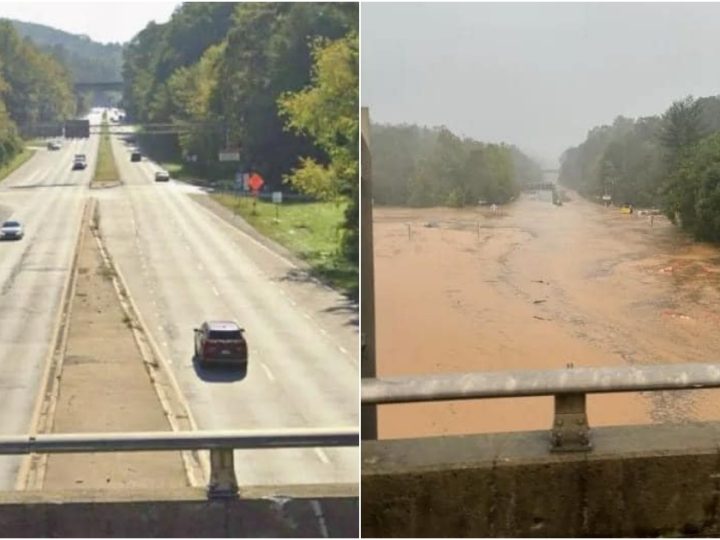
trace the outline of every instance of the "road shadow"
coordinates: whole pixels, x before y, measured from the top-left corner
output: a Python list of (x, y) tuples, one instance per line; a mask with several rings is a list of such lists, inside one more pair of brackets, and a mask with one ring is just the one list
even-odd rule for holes
[(326, 286), (334, 290), (347, 299), (349, 305), (355, 305), (357, 310), (359, 295), (359, 286), (354, 286), (344, 291), (332, 286), (327, 278), (327, 273), (321, 270), (312, 268), (306, 269), (293, 269), (286, 272), (284, 276), (277, 280), (281, 281), (299, 283), (312, 283), (316, 285)]
[(351, 318), (344, 324), (347, 326), (359, 326), (359, 322), (358, 307), (356, 303), (349, 300), (341, 305), (337, 305), (323, 310), (324, 313), (339, 313), (347, 316)]
[(56, 183), (54, 184), (34, 184), (14, 186), (7, 186), (7, 189), (11, 189), (15, 190), (20, 189), (35, 189), (40, 188), (63, 187), (78, 187), (78, 183)]
[(196, 354), (192, 359), (194, 369), (198, 377), (205, 382), (223, 383), (236, 382), (245, 379), (247, 375), (248, 365), (241, 366), (221, 365), (206, 367), (201, 365)]

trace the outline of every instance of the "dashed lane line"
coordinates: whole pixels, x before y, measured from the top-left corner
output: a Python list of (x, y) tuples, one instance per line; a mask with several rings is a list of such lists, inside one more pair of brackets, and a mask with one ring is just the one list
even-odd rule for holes
[(260, 365), (265, 372), (268, 378), (269, 379), (273, 382), (275, 381), (275, 377), (272, 373), (270, 369), (265, 363), (261, 362), (259, 362)]

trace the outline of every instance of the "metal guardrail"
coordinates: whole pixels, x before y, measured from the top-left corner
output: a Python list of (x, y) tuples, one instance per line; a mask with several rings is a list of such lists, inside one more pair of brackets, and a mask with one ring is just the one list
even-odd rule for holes
[(568, 451), (588, 451), (592, 448), (586, 409), (586, 394), (656, 391), (669, 391), (720, 388), (720, 364), (679, 364), (611, 367), (589, 367), (554, 370), (461, 373), (453, 374), (439, 374), (362, 380), (361, 400), (363, 404), (382, 404), (513, 397), (554, 396), (555, 400), (553, 427), (551, 433), (551, 450), (559, 452)]
[(212, 498), (237, 496), (238, 487), (234, 469), (233, 450), (320, 447), (340, 447), (359, 446), (359, 434), (357, 428), (316, 428), (305, 429), (247, 430), (187, 432), (150, 432), (18, 435), (0, 436), (0, 454), (121, 452), (189, 450), (210, 450), (210, 476), (207, 495)]

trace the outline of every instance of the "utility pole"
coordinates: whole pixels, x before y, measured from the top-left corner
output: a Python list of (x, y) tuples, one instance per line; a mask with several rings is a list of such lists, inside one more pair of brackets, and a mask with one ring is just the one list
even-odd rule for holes
[[(374, 275), (374, 256), (373, 245), (371, 159), (369, 147), (370, 127), (369, 112), (367, 107), (363, 107), (361, 111), (361, 187), (360, 191), (361, 235), (361, 369), (361, 378), (376, 378), (375, 315)], [(377, 405), (361, 405), (361, 439), (366, 440), (377, 440)]]

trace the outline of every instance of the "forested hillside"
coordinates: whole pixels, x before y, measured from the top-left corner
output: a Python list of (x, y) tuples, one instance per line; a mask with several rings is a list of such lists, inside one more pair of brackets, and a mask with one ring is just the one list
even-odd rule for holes
[(21, 38), (8, 20), (0, 20), (0, 167), (6, 164), (22, 150), (22, 142), (19, 137), (18, 127), (30, 122), (45, 122), (59, 120), (75, 113), (75, 105), (70, 74), (54, 57), (41, 51), (30, 42)]
[(636, 119), (618, 117), (611, 125), (592, 128), (583, 144), (565, 151), (561, 159), (560, 182), (577, 190), (586, 197), (598, 199), (607, 193), (615, 202), (662, 208), (668, 217), (691, 233), (698, 239), (720, 241), (720, 197), (717, 193), (720, 180), (720, 97), (688, 98), (674, 102), (662, 115)]
[(43, 25), (13, 20), (12, 24), (21, 36), (31, 39), (40, 49), (53, 55), (68, 68), (72, 76), (73, 82), (103, 82), (120, 81), (122, 74), (122, 54), (123, 48), (121, 44), (103, 44), (95, 42), (86, 36), (73, 34)]
[(541, 181), (542, 173), (539, 166), (513, 145), (483, 143), (470, 139), (461, 139), (445, 128), (429, 128), (412, 125), (381, 125), (372, 126), (371, 151), (373, 163), (373, 197), (378, 204), (421, 206), (445, 205), (452, 206), (476, 205), (480, 200), (492, 203), (506, 203), (517, 195), (523, 184)]
[[(141, 123), (173, 123), (185, 128), (180, 135), (148, 136), (144, 139), (151, 151), (164, 152), (164, 159), (178, 161), (193, 155), (193, 166), (201, 176), (218, 170), (217, 151), (228, 146), (240, 150), (240, 163), (230, 167), (260, 171), (270, 191), (289, 186), (327, 200), (351, 202), (349, 208), (357, 208), (357, 159), (358, 59), (357, 54), (358, 6), (354, 3), (184, 3), (166, 24), (151, 23), (126, 46), (123, 69), (125, 107), (130, 118)], [(356, 235), (357, 219), (349, 209), (346, 238)], [(344, 242), (351, 258), (350, 242)], [(224, 172), (231, 178), (233, 171), (228, 169)]]

